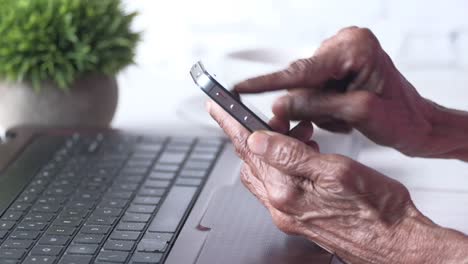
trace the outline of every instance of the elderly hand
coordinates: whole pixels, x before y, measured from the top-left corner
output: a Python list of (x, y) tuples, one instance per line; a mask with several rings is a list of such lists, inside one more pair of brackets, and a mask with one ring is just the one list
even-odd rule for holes
[[(436, 226), (416, 209), (406, 188), (398, 182), (387, 177), (344, 156), (321, 154), (313, 142), (302, 143), (310, 138), (312, 130), (310, 123), (303, 122), (288, 134), (295, 138), (272, 132), (256, 132), (252, 135), (218, 106), (212, 102), (207, 102), (207, 109), (231, 139), (240, 158), (246, 161), (241, 173), (242, 182), (263, 204), (270, 212), (275, 224), (286, 233), (302, 235), (333, 252), (346, 261), (353, 263), (448, 263), (455, 256), (460, 258), (459, 251), (463, 253), (463, 247), (457, 248), (464, 240), (463, 235)], [(289, 127), (276, 117), (270, 125), (284, 132)], [(447, 243), (443, 242), (449, 237), (455, 237)]]
[(432, 103), (420, 96), (413, 86), (404, 78), (396, 68), (389, 57), (381, 47), (376, 37), (367, 29), (352, 27), (341, 30), (338, 34), (323, 42), (313, 57), (299, 60), (291, 64), (289, 68), (275, 73), (251, 79), (237, 85), (235, 89), (242, 93), (253, 93), (284, 89), (289, 89), (289, 95), (278, 99), (273, 107), (273, 111), (278, 117), (293, 120), (301, 120), (312, 121), (322, 128), (337, 132), (347, 132), (353, 127), (360, 131), (376, 143), (393, 147), (407, 155), (430, 156), (439, 152), (438, 146), (430, 143), (429, 137), (432, 131), (431, 116), (434, 107)]

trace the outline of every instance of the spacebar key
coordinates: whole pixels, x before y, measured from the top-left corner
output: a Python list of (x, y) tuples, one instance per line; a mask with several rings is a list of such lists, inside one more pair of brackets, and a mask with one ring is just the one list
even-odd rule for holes
[(174, 186), (170, 191), (164, 202), (157, 213), (150, 225), (148, 231), (153, 232), (175, 232), (189, 205), (194, 195), (197, 190), (197, 187), (181, 186)]

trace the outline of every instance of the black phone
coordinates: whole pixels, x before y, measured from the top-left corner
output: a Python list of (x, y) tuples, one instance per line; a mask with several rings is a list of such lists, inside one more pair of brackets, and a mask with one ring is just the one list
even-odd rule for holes
[(199, 61), (192, 66), (190, 73), (194, 81), (204, 92), (242, 125), (251, 132), (259, 130), (272, 130), (270, 126), (243, 103), (237, 93), (230, 91), (221, 85), (205, 68), (203, 64)]

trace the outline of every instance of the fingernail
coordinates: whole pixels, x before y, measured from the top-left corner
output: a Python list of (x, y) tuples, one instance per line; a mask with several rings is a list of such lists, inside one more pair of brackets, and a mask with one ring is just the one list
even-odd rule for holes
[(267, 150), (269, 142), (269, 138), (271, 137), (270, 133), (267, 131), (257, 131), (252, 134), (248, 139), (247, 143), (249, 148), (251, 152), (257, 155), (263, 155)]

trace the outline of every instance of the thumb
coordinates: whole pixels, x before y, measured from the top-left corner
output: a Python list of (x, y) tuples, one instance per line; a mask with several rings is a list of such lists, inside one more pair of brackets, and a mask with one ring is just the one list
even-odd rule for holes
[(268, 131), (258, 131), (250, 135), (247, 141), (248, 146), (251, 152), (264, 162), (269, 165), (279, 170), (288, 174), (301, 176), (310, 175), (310, 165), (317, 160), (313, 159), (320, 154), (306, 144), (296, 139), (280, 134)]
[(345, 121), (351, 124), (357, 124), (365, 122), (377, 107), (380, 99), (377, 95), (367, 91), (352, 91), (343, 94), (339, 93), (321, 94), (312, 94), (309, 96), (302, 96), (288, 95), (280, 98), (273, 104), (273, 113), (279, 117), (291, 120), (308, 120), (312, 121), (326, 117), (330, 117), (336, 119)]

